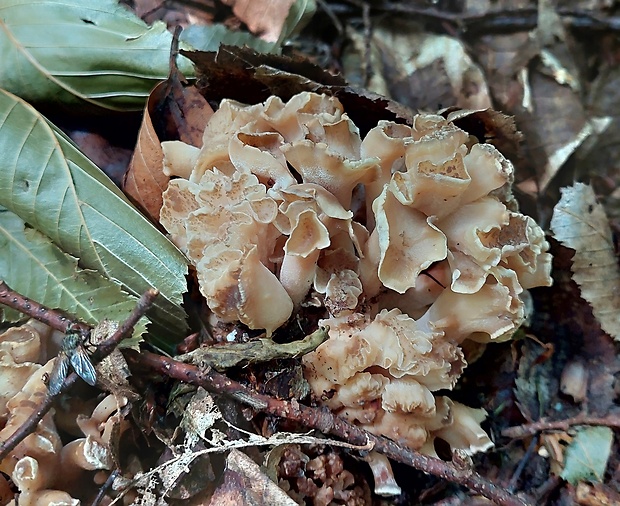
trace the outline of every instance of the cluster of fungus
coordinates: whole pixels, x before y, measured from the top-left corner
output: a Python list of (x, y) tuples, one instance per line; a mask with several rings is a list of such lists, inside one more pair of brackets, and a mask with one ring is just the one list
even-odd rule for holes
[[(70, 400), (71, 408), (49, 411), (37, 426), (36, 430), (16, 446), (0, 463), (0, 496), (3, 500), (2, 504), (26, 506), (48, 505), (65, 506), (76, 506), (80, 504), (79, 496), (83, 499), (85, 494), (96, 492), (96, 471), (106, 473), (114, 467), (112, 453), (113, 437), (118, 437), (122, 429), (123, 420), (119, 413), (119, 400), (113, 395), (109, 395), (98, 403), (91, 405), (77, 398)], [(54, 360), (47, 357), (57, 355), (60, 334), (39, 322), (32, 320), (22, 326), (12, 328), (0, 335), (0, 441), (6, 441), (42, 403), (48, 394), (46, 380), (52, 371)], [(61, 438), (60, 432), (72, 434), (71, 440), (65, 444)], [(85, 486), (84, 478), (90, 471), (92, 487)], [(9, 499), (17, 489), (17, 496), (13, 500)]]
[[(472, 452), (487, 449), (492, 443), (480, 426), (485, 414), (432, 392), (452, 389), (466, 365), (463, 345), (508, 340), (525, 318), (524, 289), (550, 284), (550, 257), (543, 232), (532, 219), (519, 213), (509, 191), (514, 167), (499, 151), (459, 128), (447, 116), (416, 114), (410, 126), (382, 120), (362, 138), (337, 98), (305, 92), (283, 102), (278, 96), (253, 106), (225, 99), (207, 123), (201, 150), (178, 142), (163, 143), (165, 172), (174, 178), (165, 192), (159, 220), (196, 269), (200, 289), (213, 313), (223, 322), (240, 322), (252, 329), (264, 329), (268, 337), (303, 306), (322, 304), (327, 316), (319, 324), (329, 326), (329, 340), (302, 359), (314, 396), (340, 415), (374, 433), (385, 435), (411, 448), (435, 455), (433, 441), (440, 437), (454, 449)], [(387, 462), (378, 456), (372, 461), (377, 475), (383, 475)], [(384, 481), (377, 485), (386, 494), (397, 490), (396, 484)]]

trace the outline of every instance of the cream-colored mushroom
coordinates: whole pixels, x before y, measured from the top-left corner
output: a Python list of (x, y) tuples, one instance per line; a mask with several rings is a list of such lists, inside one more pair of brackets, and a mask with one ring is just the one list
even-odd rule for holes
[(361, 282), (357, 273), (353, 270), (345, 269), (331, 274), (330, 278), (325, 287), (325, 298), (324, 303), (326, 308), (331, 315), (338, 316), (351, 312), (358, 306), (359, 298), (363, 291)]
[(417, 323), (430, 329), (439, 330), (445, 333), (446, 337), (454, 342), (459, 343), (468, 338), (483, 342), (494, 341), (499, 342), (510, 338), (523, 321), (525, 316), (523, 302), (519, 296), (522, 290), (513, 271), (500, 267), (490, 270), (491, 276), (478, 292), (472, 293), (458, 293), (451, 290), (444, 290), (421, 319)]
[(270, 132), (262, 132), (258, 133), (244, 132), (245, 128), (231, 137), (229, 145), (229, 154), (231, 162), (239, 172), (252, 173), (256, 175), (262, 183), (270, 187), (279, 188), (285, 188), (297, 182), (290, 172), (287, 166), (287, 162), (281, 150), (284, 140), (280, 133)]
[(162, 223), (196, 268), (200, 289), (218, 322), (240, 322), (271, 335), (304, 305), (322, 306), (330, 316), (320, 322), (330, 326), (329, 339), (302, 360), (314, 397), (351, 422), (434, 456), (434, 438), (443, 438), (456, 450), (486, 450), (490, 442), (480, 427), (484, 412), (468, 409), (435, 392), (454, 387), (466, 364), (462, 347), (481, 349), (470, 344), (507, 340), (525, 319), (524, 288), (550, 284), (550, 258), (543, 232), (533, 220), (520, 214), (510, 192), (514, 168), (495, 147), (483, 143), (451, 122), (463, 116), (414, 115), (411, 126), (382, 121), (363, 138), (337, 98), (305, 92), (285, 101), (272, 96), (264, 104), (246, 105), (225, 99), (206, 127), (203, 146), (189, 175), (188, 170), (196, 151), (170, 145), (170, 163), (185, 180), (172, 182), (164, 195)]
[(335, 123), (342, 117), (343, 109), (342, 105), (337, 98), (309, 92), (303, 92), (294, 96), (284, 104), (278, 97), (270, 97), (266, 102), (261, 116), (273, 129), (281, 134), (288, 144), (303, 139), (309, 136), (316, 138), (324, 134), (322, 125)]
[[(42, 356), (44, 347), (42, 342), (42, 337), (37, 329), (28, 322), (28, 324), (10, 328), (0, 335), (0, 356), (5, 354), (10, 355), (16, 364), (35, 363), (39, 363), (44, 357)], [(46, 338), (50, 335), (48, 331), (43, 337)]]
[(489, 144), (474, 144), (469, 151), (463, 158), (463, 163), (468, 174), (471, 179), (470, 183), (461, 196), (462, 203), (472, 202), (487, 195), (501, 187), (512, 182), (513, 174), (514, 170), (512, 165), (496, 148)]
[(415, 287), (416, 281), (420, 273), (434, 263), (445, 259), (447, 254), (446, 236), (423, 213), (398, 201), (390, 187), (386, 187), (382, 193), (373, 204), (373, 209), (376, 221), (376, 232), (379, 244), (378, 277), (383, 285), (400, 293), (405, 293), (410, 287)]
[(452, 422), (445, 427), (433, 432), (433, 436), (438, 437), (446, 441), (454, 452), (455, 449), (463, 450), (470, 455), (479, 452), (484, 452), (493, 446), (493, 443), (488, 436), (485, 431), (481, 428), (480, 423), (485, 420), (487, 414), (485, 410), (481, 409), (474, 409), (457, 402), (453, 402), (451, 408)]
[[(224, 99), (217, 111), (210, 117), (203, 134), (203, 145), (197, 159), (196, 165), (190, 177), (191, 181), (198, 182), (204, 173), (216, 167), (221, 171), (229, 175), (233, 173), (235, 168), (230, 159), (228, 151), (231, 136), (243, 126), (259, 120), (262, 105), (249, 106), (232, 100)], [(259, 125), (255, 123), (258, 130)]]
[[(25, 438), (0, 464), (0, 471), (11, 474), (17, 461), (26, 456), (32, 457), (41, 462), (45, 462), (45, 466), (41, 467), (47, 475), (43, 478), (39, 478), (45, 483), (52, 483), (53, 471), (59, 457), (61, 442), (53, 421), (52, 414), (48, 413), (38, 425), (36, 431)], [(7, 422), (0, 432), (0, 440), (5, 440), (14, 433), (47, 396), (47, 386), (42, 379), (51, 373), (54, 361), (50, 360), (45, 366), (41, 366), (33, 372), (19, 392), (9, 399), (6, 405), (8, 413)]]
[(351, 202), (353, 188), (358, 184), (372, 182), (379, 176), (378, 158), (370, 158), (359, 160), (353, 160), (345, 158), (325, 143), (318, 143), (308, 140), (302, 140), (291, 144), (283, 145), (282, 150), (287, 160), (300, 175), (304, 182), (317, 184), (323, 187), (333, 194), (344, 207), (348, 207)]
[[(465, 292), (472, 293), (480, 289), (486, 278), (491, 268), (498, 265), (502, 257), (504, 242), (500, 237), (503, 229), (509, 224), (510, 214), (505, 205), (492, 197), (485, 197), (461, 207), (458, 213), (454, 213), (436, 222), (436, 226), (446, 234), (448, 246), (453, 255), (449, 258), (454, 274), (458, 269), (458, 274), (453, 276), (453, 289)], [(458, 282), (462, 275), (467, 273), (465, 278)]]
[[(377, 302), (378, 309), (389, 309), (397, 308), (415, 319), (420, 318), (428, 308), (441, 294), (445, 288), (450, 286), (450, 279), (451, 273), (449, 261), (445, 260), (432, 265), (421, 273), (416, 280), (415, 287), (410, 288), (402, 294), (391, 290), (382, 293)], [(452, 253), (448, 251), (448, 259)]]
[(375, 482), (374, 491), (377, 495), (386, 496), (398, 496), (403, 492), (395, 480), (391, 466), (386, 456), (374, 451), (369, 453), (368, 457), (365, 459), (368, 463), (371, 469)]
[(7, 506), (80, 506), (80, 501), (71, 497), (69, 494), (63, 491), (55, 490), (40, 490), (42, 491), (37, 491), (32, 494), (20, 494), (19, 499), (9, 502)]
[(27, 456), (19, 460), (16, 464), (11, 476), (12, 481), (17, 487), (19, 491), (18, 499), (14, 499), (10, 504), (25, 506), (76, 506), (81, 503), (70, 496), (67, 492), (58, 490), (51, 490), (47, 488), (51, 483), (52, 480), (47, 478), (53, 478), (58, 471), (59, 467), (46, 470), (42, 466), (49, 465), (55, 465), (48, 462), (42, 463), (38, 460), (32, 457)]
[(447, 125), (436, 131), (430, 132), (417, 140), (406, 142), (405, 155), (406, 172), (396, 172), (392, 178), (392, 185), (395, 196), (404, 204), (412, 206), (428, 216), (441, 217), (451, 213), (460, 205), (463, 194), (470, 184), (471, 179), (465, 168), (463, 158), (467, 152), (468, 135), (453, 125)]
[(41, 366), (38, 364), (30, 362), (24, 363), (16, 363), (13, 357), (4, 351), (0, 351), (0, 419), (5, 419), (8, 413), (7, 401), (20, 391), (29, 379)]
[(198, 159), (200, 153), (200, 149), (196, 147), (180, 141), (166, 141), (161, 143), (161, 145), (164, 157), (163, 162), (163, 173), (168, 176), (177, 176), (185, 179), (189, 179)]
[(382, 192), (394, 172), (405, 170), (404, 162), (405, 146), (406, 139), (411, 139), (411, 127), (387, 121), (379, 121), (378, 125), (368, 132), (361, 144), (361, 158), (377, 158), (379, 162), (380, 172), (376, 180), (365, 185), (365, 196), (367, 212), (366, 217), (366, 225), (370, 228), (374, 227), (374, 216), (371, 211), (373, 202)]

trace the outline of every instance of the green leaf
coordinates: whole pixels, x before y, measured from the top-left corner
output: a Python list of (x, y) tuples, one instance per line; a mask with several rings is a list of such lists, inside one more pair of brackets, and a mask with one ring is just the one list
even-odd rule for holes
[[(172, 36), (161, 21), (150, 27), (114, 0), (2, 0), (0, 7), (0, 86), (34, 103), (54, 100), (72, 104), (85, 102), (113, 110), (141, 110), (152, 88), (168, 75), (170, 49)], [(193, 67), (187, 59), (179, 57), (179, 69), (187, 76), (193, 75)]]
[[(119, 321), (125, 320), (133, 310), (137, 299), (121, 291), (120, 287), (94, 271), (78, 269), (77, 259), (65, 254), (45, 236), (36, 230), (26, 227), (24, 222), (15, 214), (0, 207), (0, 249), (3, 253), (0, 257), (0, 277), (13, 289), (29, 298), (52, 308), (59, 308), (92, 325), (104, 319)], [(138, 337), (146, 331), (146, 320), (142, 319), (134, 332), (134, 337)], [(6, 311), (7, 319), (11, 319), (13, 311)]]
[(296, 0), (291, 6), (288, 14), (281, 31), (280, 36), (276, 44), (278, 46), (282, 45), (288, 38), (300, 32), (303, 28), (310, 20), (316, 12), (316, 4), (315, 0)]
[(279, 44), (262, 40), (247, 32), (241, 31), (231, 31), (226, 26), (219, 24), (211, 25), (191, 25), (183, 30), (179, 40), (190, 45), (193, 49), (203, 51), (218, 51), (220, 45), (247, 46), (261, 53), (279, 53)]
[(98, 271), (101, 275), (120, 284), (133, 295), (139, 295), (152, 286), (161, 292), (148, 316), (153, 322), (164, 327), (170, 335), (181, 335), (186, 328), (185, 313), (181, 307), (182, 294), (186, 289), (187, 260), (166, 237), (135, 209), (100, 169), (87, 158), (62, 134), (56, 130), (33, 108), (22, 100), (0, 89), (0, 151), (3, 155), (0, 159), (0, 204), (16, 214), (27, 223), (47, 236), (66, 253), (78, 258), (81, 267)]
[(611, 429), (607, 427), (600, 426), (596, 427), (580, 427), (575, 437), (566, 450), (564, 458), (565, 464), (560, 477), (574, 485), (581, 481), (602, 482), (609, 457), (613, 440), (613, 433)]

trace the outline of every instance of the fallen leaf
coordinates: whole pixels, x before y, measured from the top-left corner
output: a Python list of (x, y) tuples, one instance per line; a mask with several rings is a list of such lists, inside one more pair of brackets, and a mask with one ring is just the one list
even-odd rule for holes
[(539, 46), (536, 40), (527, 31), (507, 34), (493, 34), (485, 35), (473, 42), (473, 52), (476, 56), (476, 61), (483, 67), (491, 93), (498, 109), (508, 113), (515, 113), (519, 107), (527, 108), (527, 97), (525, 93), (525, 84), (521, 77), (530, 60), (538, 54)]
[(581, 481), (600, 482), (602, 481), (610, 454), (613, 440), (613, 432), (609, 427), (598, 426), (594, 427), (583, 427), (579, 428), (573, 440), (566, 450), (564, 457), (564, 468), (560, 476), (574, 485)]
[(301, 340), (283, 344), (276, 343), (271, 339), (262, 338), (243, 343), (228, 343), (217, 345), (201, 347), (189, 353), (176, 357), (181, 361), (198, 365), (202, 367), (209, 366), (221, 370), (250, 363), (259, 363), (277, 359), (283, 359), (300, 357), (314, 350), (328, 338), (328, 328), (321, 328)]
[(198, 76), (197, 88), (208, 100), (219, 102), (223, 97), (251, 104), (263, 102), (271, 95), (277, 95), (286, 101), (296, 94), (305, 91), (334, 95), (340, 100), (348, 114), (358, 127), (362, 135), (377, 124), (381, 119), (403, 122), (412, 120), (413, 112), (400, 104), (372, 92), (350, 88), (341, 76), (334, 75), (306, 60), (275, 55), (259, 54), (247, 48), (224, 46), (216, 53), (196, 51), (180, 51), (195, 63)]
[(517, 123), (525, 136), (530, 159), (534, 160), (540, 193), (543, 193), (551, 181), (564, 165), (567, 160), (586, 139), (595, 132), (595, 128), (588, 119), (579, 95), (569, 87), (560, 84), (552, 78), (545, 75), (537, 65), (532, 65), (524, 80), (531, 97), (531, 110), (523, 110), (517, 113)]
[(594, 192), (591, 187), (582, 183), (577, 183), (573, 186), (561, 189), (562, 197), (554, 209), (551, 228), (557, 240), (566, 246), (575, 250), (572, 267), (574, 281), (580, 286), (582, 297), (589, 302), (602, 329), (616, 340), (620, 340), (620, 272), (615, 254), (612, 235), (605, 212), (601, 204), (597, 203)]
[(491, 144), (497, 148), (502, 154), (510, 160), (514, 160), (520, 156), (520, 144), (524, 136), (518, 131), (513, 117), (498, 111), (492, 109), (476, 110), (463, 110), (456, 108), (449, 108), (441, 112), (441, 114), (460, 128), (477, 137), (479, 141)]
[(0, 89), (0, 151), (4, 154), (0, 160), (0, 203), (50, 239), (65, 252), (79, 259), (81, 267), (95, 270), (107, 278), (120, 284), (134, 295), (140, 295), (152, 286), (161, 292), (148, 316), (151, 320), (162, 327), (161, 333), (168, 338), (183, 335), (186, 326), (185, 313), (181, 306), (182, 295), (186, 290), (186, 260), (174, 245), (139, 213), (107, 176), (77, 149), (65, 135), (50, 124), (36, 110), (19, 98)]
[(354, 57), (351, 52), (363, 53), (367, 51), (366, 44), (360, 34), (349, 31), (355, 42), (343, 56), (345, 78), (359, 86), (368, 86), (371, 91), (385, 94), (391, 98), (413, 109), (436, 111), (438, 109), (453, 106), (468, 109), (483, 109), (492, 107), (488, 88), (481, 70), (471, 59), (462, 43), (453, 37), (420, 32), (412, 23), (391, 17), (374, 27), (370, 45), (370, 68), (367, 72), (372, 76), (367, 84), (355, 78), (359, 73), (361, 56)]
[(183, 411), (182, 418), (180, 426), (185, 430), (186, 446), (191, 447), (200, 440), (206, 437), (206, 433), (216, 422), (222, 418), (222, 415), (214, 401), (212, 396), (204, 388), (199, 387), (193, 395)]
[(620, 494), (610, 486), (600, 483), (592, 485), (582, 482), (577, 484), (575, 492), (575, 500), (579, 506), (611, 506), (620, 504)]
[(550, 406), (553, 393), (557, 391), (558, 383), (552, 362), (547, 360), (539, 362), (540, 357), (544, 354), (545, 350), (541, 345), (530, 339), (523, 339), (522, 356), (519, 362), (514, 391), (518, 407), (525, 419), (529, 421), (535, 421), (544, 416)]
[(265, 393), (281, 399), (304, 399), (310, 392), (310, 386), (304, 376), (303, 367), (299, 364), (284, 363), (276, 372), (267, 371), (264, 387)]
[(272, 88), (265, 89), (265, 83), (256, 78), (256, 73), (263, 69), (271, 69), (279, 71), (281, 75), (294, 80), (291, 86), (297, 86), (281, 99), (286, 100), (301, 91), (313, 91), (307, 87), (335, 86), (344, 87), (347, 83), (342, 77), (334, 75), (306, 60), (270, 54), (260, 54), (248, 48), (240, 48), (232, 46), (221, 46), (217, 52), (190, 51), (181, 50), (180, 52), (195, 64), (198, 81), (197, 85), (202, 94), (212, 101), (218, 101), (224, 98), (229, 98), (248, 103), (256, 103), (266, 100), (273, 92)]
[[(94, 271), (79, 269), (77, 265), (77, 259), (65, 254), (45, 236), (32, 228), (28, 228), (18, 216), (4, 208), (0, 209), (0, 278), (18, 292), (29, 298), (52, 308), (58, 308), (76, 316), (87, 323), (94, 325), (105, 318), (122, 321), (128, 317), (135, 307), (136, 298), (122, 291), (119, 286)], [(146, 319), (141, 319), (134, 331), (134, 337), (138, 337), (146, 331)], [(16, 321), (20, 315), (7, 309), (4, 312), (5, 318), (11, 321)]]
[(315, 0), (295, 0), (289, 9), (288, 14), (281, 29), (279, 38), (276, 43), (279, 47), (290, 37), (301, 32), (302, 29), (308, 24), (315, 13), (317, 8)]
[[(141, 397), (131, 385), (128, 380), (131, 374), (127, 363), (120, 349), (115, 348), (112, 353), (103, 359), (96, 365), (97, 377), (97, 384), (104, 390), (113, 394), (120, 403), (123, 397), (131, 401), (136, 401)], [(119, 326), (119, 322), (108, 319), (103, 319), (98, 324), (91, 332), (89, 339), (89, 344), (98, 345), (112, 336), (117, 330)], [(139, 351), (139, 341), (135, 338), (122, 340), (118, 348), (129, 348)]]
[[(202, 136), (207, 122), (213, 111), (206, 100), (193, 85), (189, 85), (174, 63), (172, 58), (170, 73), (167, 80), (157, 85), (150, 95), (145, 109), (136, 147), (123, 181), (123, 190), (150, 218), (155, 223), (159, 223), (159, 213), (163, 203), (162, 194), (166, 190), (170, 178), (163, 171), (163, 161), (164, 157), (161, 142), (169, 140), (179, 140), (197, 147), (202, 147)], [(175, 47), (173, 52), (179, 49)]]
[(144, 213), (155, 223), (159, 223), (159, 212), (163, 204), (162, 194), (167, 187), (170, 178), (163, 173), (163, 151), (161, 147), (161, 141), (153, 125), (150, 111), (154, 109), (155, 105), (164, 88), (164, 83), (160, 83), (152, 92), (147, 102), (139, 132), (136, 146), (123, 181), (122, 189)]
[(259, 505), (282, 506), (297, 506), (295, 502), (267, 476), (259, 466), (246, 455), (233, 448), (226, 459), (226, 469), (224, 473), (223, 482), (215, 491), (209, 504), (215, 506), (233, 506), (254, 504)]
[(115, 184), (120, 185), (129, 164), (132, 155), (132, 151), (126, 148), (114, 144), (107, 138), (99, 133), (82, 130), (64, 130), (78, 148), (110, 177)]
[(278, 53), (280, 49), (280, 45), (276, 42), (270, 42), (256, 37), (250, 33), (243, 31), (236, 31), (230, 30), (224, 25), (215, 23), (210, 25), (199, 25), (193, 24), (184, 29), (180, 36), (180, 40), (186, 43), (196, 50), (203, 51), (217, 51), (221, 45), (228, 45), (241, 47), (246, 46), (262, 53)]
[(620, 191), (617, 186), (620, 179), (620, 164), (616, 162), (620, 159), (620, 65), (610, 63), (601, 69), (597, 77), (592, 84), (587, 102), (587, 106), (593, 115), (600, 118), (609, 117), (609, 124), (603, 134), (599, 135), (593, 145), (584, 153), (579, 153), (581, 162), (578, 166), (587, 178), (591, 179), (598, 195), (605, 195), (604, 205), (608, 216), (615, 221), (616, 229), (620, 220)]
[[(33, 103), (54, 101), (69, 104), (91, 105), (116, 110), (141, 110), (152, 87), (168, 74), (169, 51), (172, 38), (164, 23), (159, 22), (150, 27), (114, 0), (66, 0), (62, 2), (30, 0), (12, 0), (3, 2), (0, 11), (0, 86)], [(182, 57), (179, 62), (185, 75), (192, 75), (192, 65)]]

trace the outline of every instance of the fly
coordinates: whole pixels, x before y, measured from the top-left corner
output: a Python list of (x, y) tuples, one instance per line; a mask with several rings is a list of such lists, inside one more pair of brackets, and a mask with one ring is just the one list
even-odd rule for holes
[(96, 383), (96, 371), (83, 344), (83, 338), (80, 331), (69, 329), (63, 338), (62, 345), (49, 378), (48, 389), (51, 395), (57, 395), (61, 390), (65, 379), (69, 372), (69, 366), (71, 365), (75, 373), (87, 383), (93, 387)]

